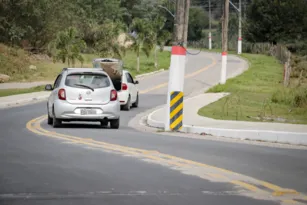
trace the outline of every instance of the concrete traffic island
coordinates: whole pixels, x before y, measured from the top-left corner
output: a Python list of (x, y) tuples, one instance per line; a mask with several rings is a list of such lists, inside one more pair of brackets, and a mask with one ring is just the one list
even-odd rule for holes
[[(184, 100), (183, 125), (181, 132), (205, 135), (211, 135), (219, 137), (235, 138), (235, 139), (263, 141), (279, 143), (284, 143), (298, 145), (307, 145), (307, 125), (277, 123), (265, 122), (253, 122), (237, 121), (219, 120), (203, 117), (197, 114), (199, 109), (216, 101), (228, 95), (228, 93), (206, 93)], [(152, 127), (164, 129), (165, 113), (165, 107), (162, 107), (149, 114), (147, 120), (147, 124)]]

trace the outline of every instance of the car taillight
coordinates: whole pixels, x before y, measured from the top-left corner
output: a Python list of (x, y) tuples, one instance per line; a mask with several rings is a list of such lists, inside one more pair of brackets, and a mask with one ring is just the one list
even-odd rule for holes
[(128, 88), (127, 84), (123, 83), (122, 84), (122, 90), (127, 90)]
[(65, 89), (60, 89), (58, 92), (58, 98), (61, 100), (66, 100), (66, 96)]
[(116, 101), (117, 99), (117, 91), (115, 90), (111, 90), (111, 94), (110, 95), (111, 101)]

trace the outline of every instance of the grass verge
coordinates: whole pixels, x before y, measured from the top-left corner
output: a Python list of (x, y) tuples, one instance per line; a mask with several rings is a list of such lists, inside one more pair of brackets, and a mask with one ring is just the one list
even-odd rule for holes
[(200, 109), (198, 113), (200, 115), (216, 119), (229, 120), (254, 121), (261, 121), (278, 122), (302, 124), (307, 124), (307, 82), (302, 82), (298, 88), (296, 81), (295, 83), (294, 80), (289, 88), (284, 88), (282, 84), (283, 72), (283, 66), (277, 62), (274, 57), (255, 54), (242, 54), (241, 56), (247, 59), (251, 64), (250, 68), (238, 77), (227, 80), (226, 84), (213, 87), (207, 92), (230, 92), (231, 95)]
[[(28, 55), (25, 51), (21, 49), (11, 48), (4, 45), (0, 43), (0, 73), (5, 74), (10, 76), (10, 82), (30, 82), (37, 81), (54, 80), (64, 67), (68, 65), (60, 62), (53, 63), (48, 56), (44, 55)], [(154, 65), (154, 56), (153, 51), (148, 58), (144, 53), (140, 53), (140, 71), (138, 72), (136, 71), (137, 59), (136, 55), (132, 50), (127, 50), (126, 54), (123, 58), (124, 68), (130, 71), (133, 76), (140, 74), (151, 72), (157, 70)], [(168, 69), (170, 62), (170, 52), (166, 51), (158, 52), (158, 69)], [(85, 61), (82, 67), (87, 67), (92, 68), (92, 59), (99, 57), (98, 55), (90, 54), (83, 54)], [(74, 67), (81, 67), (81, 63), (77, 63)]]
[(22, 94), (35, 92), (44, 91), (44, 87), (46, 86), (38, 86), (36, 87), (24, 89), (0, 89), (0, 97), (4, 97), (6, 96)]

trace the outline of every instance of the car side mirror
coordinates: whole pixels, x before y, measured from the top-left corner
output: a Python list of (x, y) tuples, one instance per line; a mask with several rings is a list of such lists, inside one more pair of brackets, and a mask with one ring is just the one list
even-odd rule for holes
[(49, 91), (53, 90), (52, 85), (51, 84), (48, 84), (45, 86), (45, 90)]
[(139, 80), (138, 82), (136, 79), (135, 84), (139, 84)]

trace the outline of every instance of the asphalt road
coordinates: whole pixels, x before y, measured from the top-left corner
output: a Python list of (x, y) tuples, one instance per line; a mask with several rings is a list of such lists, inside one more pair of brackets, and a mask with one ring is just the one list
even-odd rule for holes
[[(205, 180), (193, 175), (188, 175), (161, 165), (131, 157), (117, 154), (105, 150), (83, 145), (75, 144), (35, 134), (26, 128), (27, 122), (46, 113), (46, 102), (8, 109), (0, 110), (0, 205), (66, 204), (113, 204), (119, 205), (126, 204), (183, 204), (243, 204), (277, 204), (276, 202), (257, 199), (241, 195), (238, 188), (228, 183), (221, 183)], [(153, 133), (140, 132), (128, 126), (128, 122), (136, 115), (166, 102), (166, 84), (169, 73), (165, 72), (141, 79), (139, 87), (142, 92), (140, 99), (140, 107), (127, 112), (122, 111), (121, 126), (119, 130), (101, 129), (95, 123), (83, 125), (79, 123), (69, 123), (58, 129), (54, 129), (42, 122), (42, 128), (47, 130), (83, 138), (89, 138), (98, 141), (148, 150), (154, 150), (171, 155), (223, 168), (262, 180), (267, 181), (286, 188), (294, 189), (303, 193), (307, 193), (307, 150), (286, 149), (225, 142), (185, 138)], [(185, 95), (192, 95), (215, 84), (219, 80), (220, 55), (202, 53), (196, 56), (189, 57), (186, 73), (185, 90)], [(230, 65), (229, 76), (237, 73), (246, 66), (240, 59), (231, 57), (229, 61)]]

